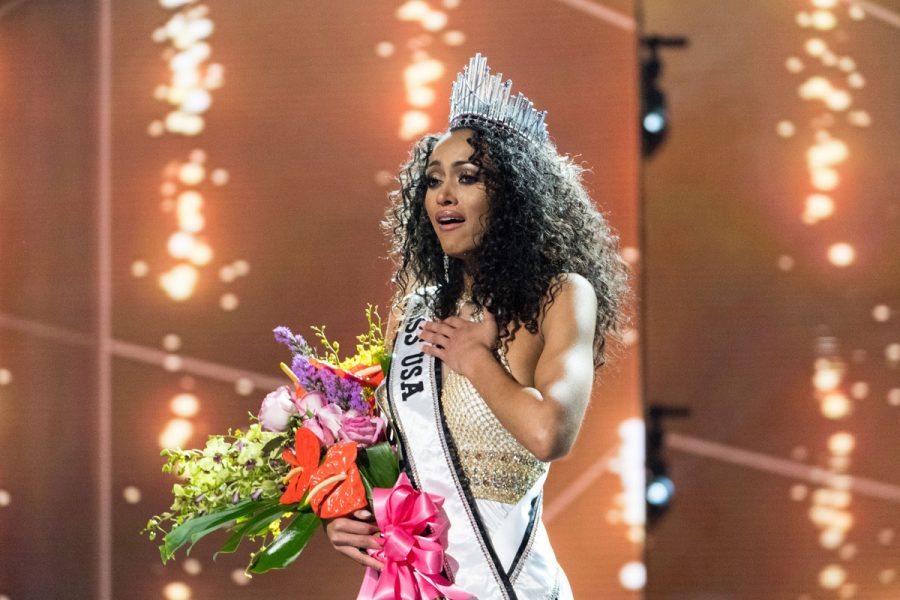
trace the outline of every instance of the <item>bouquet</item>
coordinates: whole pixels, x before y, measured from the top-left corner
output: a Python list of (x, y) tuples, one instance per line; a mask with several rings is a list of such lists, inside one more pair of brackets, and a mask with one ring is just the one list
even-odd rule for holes
[(231, 533), (216, 554), (235, 552), (245, 538), (258, 543), (247, 568), (248, 575), (285, 567), (298, 558), (323, 519), (339, 517), (372, 504), (372, 488), (391, 488), (397, 482), (399, 470), (398, 458), (386, 440), (386, 424), (376, 409), (374, 393), (389, 366), (378, 309), (367, 307), (368, 331), (358, 337), (355, 356), (341, 360), (338, 345), (326, 339), (324, 328), (312, 328), (325, 350), (317, 354), (304, 338), (281, 326), (274, 330), (275, 339), (291, 348), (292, 365), (280, 364), (291, 383), (269, 393), (246, 429), (229, 430), (226, 435), (210, 435), (203, 450), (164, 449), (164, 472), (178, 474), (184, 481), (173, 486), (174, 501), (169, 511), (150, 519), (145, 529), (151, 540), (162, 534), (160, 553), (164, 564), (186, 545), (188, 551), (198, 540), (220, 529)]

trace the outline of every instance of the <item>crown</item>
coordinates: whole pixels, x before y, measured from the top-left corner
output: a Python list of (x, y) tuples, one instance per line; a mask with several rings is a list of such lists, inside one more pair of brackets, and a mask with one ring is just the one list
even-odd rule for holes
[(510, 97), (511, 79), (502, 84), (502, 74), (491, 75), (486, 59), (478, 52), (457, 76), (457, 80), (453, 83), (450, 101), (450, 127), (460, 127), (472, 122), (485, 122), (510, 129), (530, 140), (540, 142), (547, 141), (548, 135), (545, 119), (546, 111), (539, 112), (535, 110), (531, 101), (520, 92), (514, 97)]

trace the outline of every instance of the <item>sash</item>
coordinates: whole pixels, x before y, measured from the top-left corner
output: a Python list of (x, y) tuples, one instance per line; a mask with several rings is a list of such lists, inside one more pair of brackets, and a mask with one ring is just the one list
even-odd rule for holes
[[(388, 391), (387, 405), (398, 436), (403, 458), (403, 467), (415, 488), (444, 496), (443, 508), (451, 524), (447, 534), (445, 573), (457, 586), (481, 599), (517, 600), (517, 591), (525, 597), (553, 597), (554, 582), (561, 575), (539, 516), (542, 478), (517, 506), (511, 522), (502, 528), (500, 551), (506, 556), (516, 554), (506, 569), (500, 559), (489, 532), (468, 489), (441, 407), (442, 363), (422, 351), (419, 333), (424, 323), (430, 316), (422, 296), (413, 294), (409, 300), (405, 317), (396, 338), (390, 371), (385, 385)], [(551, 590), (549, 594), (531, 595), (535, 585)], [(524, 576), (523, 570), (533, 572), (535, 577)]]

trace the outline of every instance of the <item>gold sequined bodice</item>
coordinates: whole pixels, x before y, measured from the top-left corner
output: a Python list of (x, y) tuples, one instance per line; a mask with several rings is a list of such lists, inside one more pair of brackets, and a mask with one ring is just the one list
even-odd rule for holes
[(499, 421), (468, 379), (449, 369), (444, 383), (441, 400), (447, 424), (455, 443), (462, 468), (468, 480), (471, 492), (475, 498), (515, 504), (526, 494), (547, 469), (547, 464), (539, 460), (518, 442)]

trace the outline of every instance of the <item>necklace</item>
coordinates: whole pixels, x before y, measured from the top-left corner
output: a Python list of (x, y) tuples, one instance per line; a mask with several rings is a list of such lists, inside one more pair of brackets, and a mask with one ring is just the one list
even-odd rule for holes
[(455, 310), (455, 314), (458, 318), (462, 316), (462, 312), (466, 305), (471, 304), (475, 305), (470, 320), (477, 322), (481, 321), (483, 316), (481, 307), (475, 304), (469, 291), (464, 291), (456, 303)]

